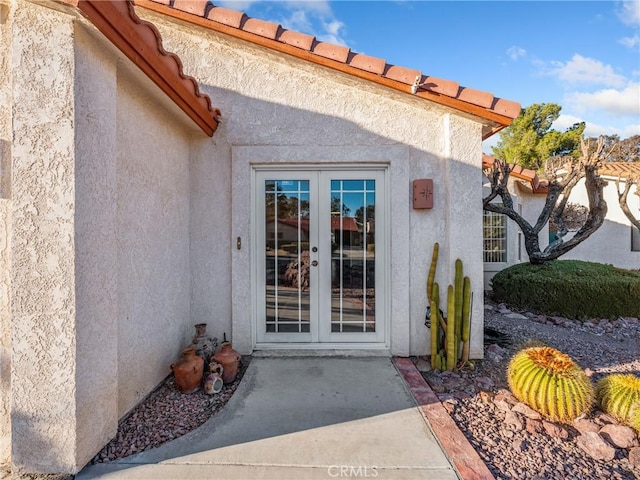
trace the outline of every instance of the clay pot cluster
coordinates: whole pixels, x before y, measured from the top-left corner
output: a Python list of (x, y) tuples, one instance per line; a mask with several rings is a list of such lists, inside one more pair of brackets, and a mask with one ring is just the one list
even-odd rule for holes
[(196, 391), (202, 386), (205, 392), (210, 395), (220, 392), (224, 384), (232, 383), (236, 378), (241, 358), (240, 354), (233, 349), (230, 342), (223, 342), (220, 349), (216, 352), (217, 344), (217, 339), (209, 337), (206, 333), (206, 324), (196, 324), (196, 332), (191, 345), (183, 350), (180, 360), (171, 365), (176, 384), (182, 393), (188, 394)]

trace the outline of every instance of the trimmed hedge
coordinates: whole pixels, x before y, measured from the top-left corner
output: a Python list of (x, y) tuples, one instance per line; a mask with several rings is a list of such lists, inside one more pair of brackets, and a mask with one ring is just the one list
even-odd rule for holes
[(572, 260), (556, 260), (540, 265), (526, 263), (514, 265), (499, 272), (493, 277), (492, 284), (494, 299), (517, 308), (543, 314), (583, 320), (595, 318), (640, 317), (640, 274), (635, 272), (597, 263)]

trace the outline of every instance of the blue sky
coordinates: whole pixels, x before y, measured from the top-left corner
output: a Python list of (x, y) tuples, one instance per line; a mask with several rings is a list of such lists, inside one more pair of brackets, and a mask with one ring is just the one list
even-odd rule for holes
[[(349, 46), (354, 51), (386, 59), (387, 63), (419, 69), (425, 74), (456, 81), (461, 85), (491, 92), (496, 96), (519, 102), (524, 106), (536, 103), (559, 103), (563, 108), (555, 127), (561, 131), (578, 121), (587, 121), (586, 135), (617, 134), (624, 138), (640, 133), (640, 0), (624, 1), (422, 1), (223, 0), (214, 3), (245, 12), (250, 16), (280, 23), (283, 27), (315, 35), (320, 40)], [(485, 144), (485, 152), (499, 139), (496, 135)]]

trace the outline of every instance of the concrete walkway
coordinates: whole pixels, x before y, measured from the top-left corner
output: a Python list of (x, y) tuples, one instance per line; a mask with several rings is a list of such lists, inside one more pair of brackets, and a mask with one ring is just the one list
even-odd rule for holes
[(290, 480), (352, 478), (452, 480), (459, 478), (389, 357), (360, 358), (306, 357), (301, 358), (253, 358), (234, 396), (218, 414), (202, 426), (182, 437), (157, 448), (113, 462), (86, 467), (77, 475), (76, 480), (101, 479), (197, 480), (210, 479), (259, 479)]

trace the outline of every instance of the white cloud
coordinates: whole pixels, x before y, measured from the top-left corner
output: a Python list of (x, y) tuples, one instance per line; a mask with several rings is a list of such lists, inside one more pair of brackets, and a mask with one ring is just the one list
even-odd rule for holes
[(615, 73), (612, 67), (592, 58), (585, 57), (575, 53), (571, 60), (565, 63), (561, 62), (552, 62), (553, 67), (549, 73), (557, 76), (560, 80), (574, 84), (578, 83), (587, 84), (603, 85), (610, 87), (621, 87), (626, 84), (626, 80), (624, 76)]
[(636, 34), (632, 37), (624, 37), (619, 40), (619, 43), (628, 48), (632, 48), (640, 44), (640, 34)]
[(605, 89), (594, 92), (575, 92), (565, 96), (565, 101), (579, 112), (586, 111), (600, 110), (615, 115), (631, 115), (640, 116), (640, 83), (629, 83), (625, 88), (620, 90), (612, 89)]
[(508, 48), (506, 52), (509, 57), (514, 61), (518, 60), (517, 59), (526, 55), (526, 50), (520, 47), (516, 46), (510, 46), (512, 47)]
[(623, 0), (617, 10), (618, 17), (625, 25), (636, 26), (640, 25), (640, 0)]
[(586, 124), (584, 135), (586, 137), (597, 137), (601, 135), (610, 135), (617, 134), (623, 139), (640, 134), (640, 124), (631, 124), (620, 127), (609, 125), (603, 125), (586, 120), (583, 118), (572, 115), (561, 114), (555, 122), (553, 123), (552, 128), (559, 131), (565, 131), (570, 127), (576, 123), (585, 122)]
[(327, 42), (339, 45), (347, 46), (347, 44), (341, 33), (345, 26), (343, 22), (334, 19), (328, 22), (322, 22), (322, 25), (326, 33), (318, 34), (316, 38), (320, 41)]

